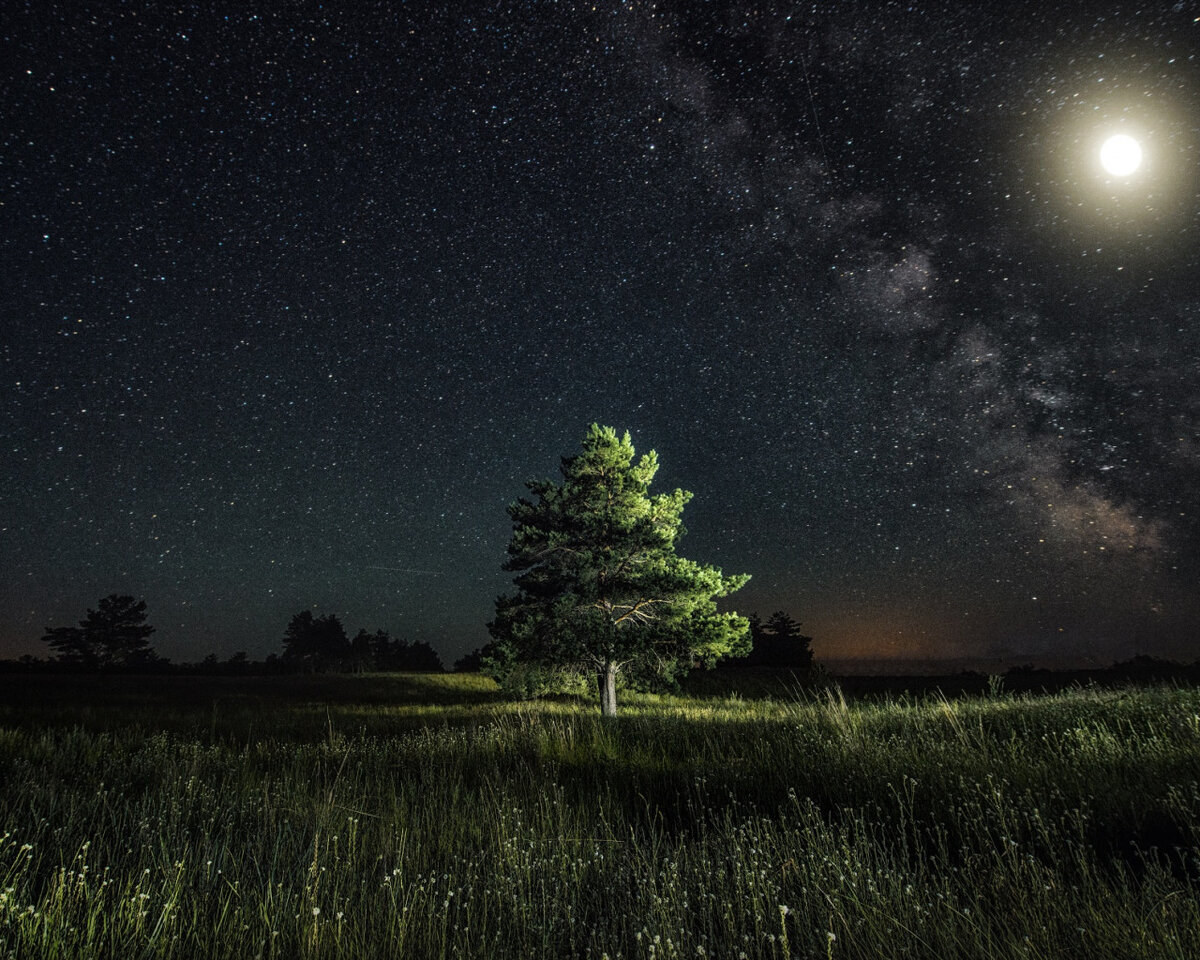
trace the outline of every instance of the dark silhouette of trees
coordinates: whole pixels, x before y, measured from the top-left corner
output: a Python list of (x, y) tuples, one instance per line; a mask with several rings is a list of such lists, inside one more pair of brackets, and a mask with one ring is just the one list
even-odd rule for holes
[(340, 620), (334, 614), (316, 618), (310, 611), (301, 611), (292, 617), (283, 640), (284, 649), (282, 661), (292, 669), (301, 669), (311, 672), (338, 672), (342, 671), (365, 672), (386, 671), (409, 672), (440, 672), (444, 669), (439, 657), (430, 644), (391, 637), (386, 631), (377, 630), (372, 633), (361, 628), (352, 640), (348, 639)]
[(458, 659), (453, 666), (453, 671), (459, 673), (479, 672), (483, 667), (483, 660), (492, 654), (491, 643), (482, 647), (476, 648)]
[(354, 669), (360, 671), (439, 672), (444, 669), (438, 655), (428, 643), (423, 641), (414, 642), (400, 638), (392, 638), (386, 631), (377, 630), (372, 634), (362, 628), (351, 642)]
[(86, 618), (76, 627), (48, 627), (42, 639), (54, 651), (58, 662), (91, 670), (140, 667), (154, 663), (158, 660), (147, 639), (155, 632), (155, 628), (146, 624), (146, 601), (114, 593), (100, 600), (96, 610), (89, 609)]
[(375, 652), (376, 646), (375, 637), (381, 635), (386, 638), (386, 633), (378, 630), (374, 636), (364, 629), (360, 629), (351, 642), (351, 666), (354, 672), (360, 673), (373, 671), (377, 669)]
[(87, 640), (81, 626), (63, 626), (61, 627), (47, 627), (45, 635), (41, 639), (50, 646), (58, 663), (76, 665), (89, 669), (100, 669), (100, 655)]
[(439, 656), (429, 643), (422, 641), (416, 641), (408, 644), (403, 666), (396, 669), (414, 672), (443, 672), (444, 668)]
[(681, 513), (692, 494), (682, 490), (650, 496), (648, 490), (659, 465), (654, 450), (634, 463), (635, 452), (627, 432), (622, 438), (611, 428), (593, 424), (583, 441), (581, 454), (561, 460), (562, 483), (535, 480), (526, 485), (534, 499), (520, 499), (507, 509), (514, 525), (505, 569), (516, 573), (517, 594), (497, 598), (495, 619), (488, 627), (494, 640), (489, 669), (498, 674), (519, 665), (554, 667), (584, 665), (596, 674), (603, 715), (616, 715), (616, 677), (624, 667), (671, 678), (699, 663), (711, 666), (719, 659), (746, 650), (749, 626), (745, 617), (716, 611), (715, 599), (741, 588), (749, 576), (723, 576), (720, 570), (675, 555), (675, 542), (682, 534)]
[(293, 615), (283, 638), (283, 657), (284, 661), (307, 672), (318, 672), (342, 669), (350, 662), (352, 650), (344, 628), (339, 618), (331, 614), (315, 618), (311, 611), (306, 610)]
[(753, 647), (744, 662), (753, 666), (778, 667), (807, 671), (812, 668), (813, 655), (810, 646), (812, 638), (800, 633), (800, 623), (783, 611), (775, 611), (764, 624), (756, 613), (750, 617), (750, 627)]
[(250, 662), (246, 651), (237, 651), (225, 662), (224, 666), (225, 672), (234, 675), (244, 675), (248, 673), (250, 669)]

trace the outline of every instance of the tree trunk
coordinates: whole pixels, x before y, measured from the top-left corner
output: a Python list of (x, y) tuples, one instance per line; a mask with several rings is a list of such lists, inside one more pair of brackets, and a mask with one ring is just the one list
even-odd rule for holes
[(597, 676), (602, 716), (617, 716), (616, 689), (615, 685), (617, 670), (617, 664), (610, 661), (600, 668)]

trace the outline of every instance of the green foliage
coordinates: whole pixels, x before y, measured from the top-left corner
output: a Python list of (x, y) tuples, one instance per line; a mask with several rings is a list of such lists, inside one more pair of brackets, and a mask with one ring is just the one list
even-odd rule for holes
[(489, 660), (488, 675), (493, 677), (504, 694), (519, 700), (530, 700), (549, 695), (581, 695), (593, 692), (595, 680), (583, 671), (571, 666), (551, 665), (515, 659), (501, 663)]
[(648, 491), (659, 466), (654, 450), (637, 460), (629, 435), (593, 424), (583, 441), (581, 453), (562, 459), (562, 482), (534, 481), (526, 484), (533, 498), (522, 498), (507, 508), (514, 525), (505, 570), (515, 573), (516, 594), (498, 597), (486, 664), (495, 676), (505, 676), (518, 663), (552, 667), (568, 665), (614, 674), (630, 665), (644, 676), (649, 671), (669, 680), (697, 665), (712, 666), (721, 658), (748, 651), (748, 620), (731, 612), (717, 612), (715, 600), (740, 588), (749, 578), (745, 575), (725, 577), (719, 569), (677, 556), (675, 542), (683, 534), (682, 511), (692, 494), (680, 489), (652, 496)]
[(155, 628), (146, 624), (146, 602), (127, 595), (112, 594), (99, 601), (97, 610), (88, 609), (86, 618), (76, 627), (47, 628), (43, 640), (54, 650), (58, 661), (90, 669), (128, 668), (148, 664), (156, 659), (148, 641)]

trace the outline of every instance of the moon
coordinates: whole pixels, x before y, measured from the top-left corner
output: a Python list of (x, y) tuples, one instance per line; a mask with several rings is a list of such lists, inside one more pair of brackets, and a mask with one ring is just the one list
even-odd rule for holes
[(1141, 147), (1137, 140), (1127, 134), (1116, 134), (1106, 140), (1100, 150), (1100, 161), (1105, 170), (1111, 175), (1121, 177), (1129, 176), (1140, 167), (1143, 155)]

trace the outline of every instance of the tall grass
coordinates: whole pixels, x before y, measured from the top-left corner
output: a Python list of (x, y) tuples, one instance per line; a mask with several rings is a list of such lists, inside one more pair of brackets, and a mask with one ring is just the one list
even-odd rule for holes
[(412, 678), (395, 678), (395, 702), (381, 685), (326, 703), (225, 698), (217, 704), (140, 705), (135, 701), (6, 714), (0, 733), (0, 956), (27, 958), (123, 957), (843, 957), (1200, 958), (1200, 693), (1188, 690), (1079, 691), (1041, 698), (919, 699), (850, 705), (837, 695), (760, 700), (628, 697), (623, 717), (605, 723), (588, 703), (507, 703), (481, 689), (456, 691), (453, 681), (411, 697)]

